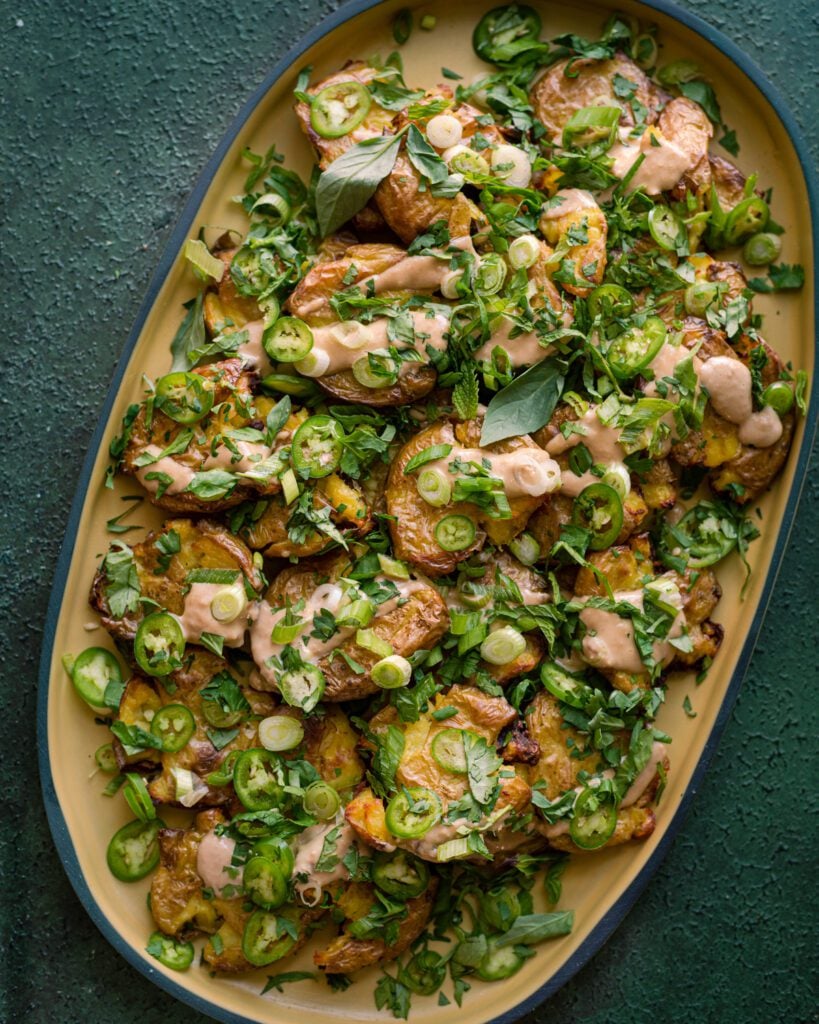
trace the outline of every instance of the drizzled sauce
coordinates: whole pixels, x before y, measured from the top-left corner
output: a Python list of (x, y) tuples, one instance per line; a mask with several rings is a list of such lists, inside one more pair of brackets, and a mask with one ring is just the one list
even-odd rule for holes
[(227, 588), (225, 584), (196, 582), (191, 584), (190, 589), (185, 596), (182, 614), (176, 617), (182, 628), (186, 642), (199, 643), (204, 632), (223, 636), (226, 647), (241, 647), (248, 624), (248, 607), (231, 622), (222, 622), (213, 617), (211, 604), (216, 595)]
[[(567, 439), (560, 431), (546, 444), (546, 451), (551, 455), (559, 455), (582, 443), (587, 447), (594, 463), (608, 465), (614, 463), (622, 463), (626, 453), (619, 443), (620, 431), (601, 422), (595, 408), (591, 407), (580, 419), (577, 425), (583, 428), (584, 433), (571, 433)], [(578, 475), (568, 468), (562, 471), (562, 492), (572, 497), (579, 495), (585, 487), (599, 482), (600, 478), (589, 471)]]
[(454, 461), (458, 459), (464, 462), (474, 462), (480, 465), (485, 461), (489, 463), (488, 471), (503, 482), (504, 491), (508, 498), (527, 496), (539, 496), (557, 490), (560, 482), (560, 467), (542, 449), (534, 447), (519, 448), (512, 452), (495, 454), (480, 448), (474, 449), (454, 447), (452, 452), (444, 458), (431, 462), (428, 468), (434, 468), (442, 472), (457, 475), (457, 471), (452, 468)]

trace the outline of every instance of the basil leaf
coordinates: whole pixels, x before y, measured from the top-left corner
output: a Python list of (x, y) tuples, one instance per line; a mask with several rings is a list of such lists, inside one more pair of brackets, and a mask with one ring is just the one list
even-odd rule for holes
[(278, 433), (282, 430), (288, 419), (291, 413), (291, 400), (289, 396), (284, 396), (269, 412), (266, 419), (265, 443), (269, 445), (273, 444)]
[(235, 740), (239, 733), (239, 727), (228, 729), (220, 729), (214, 728), (206, 730), (206, 734), (211, 743), (216, 750), (221, 750)]
[(383, 179), (391, 172), (396, 160), (401, 140), (401, 135), (367, 139), (354, 145), (330, 164), (320, 177), (316, 191), (316, 208), (321, 236), (325, 236), (333, 232), (363, 208)]
[(234, 489), (237, 483), (236, 476), (223, 470), (210, 470), (196, 473), (191, 481), (184, 490), (206, 501), (217, 500), (226, 496)]
[(195, 363), (190, 354), (205, 345), (206, 340), (203, 311), (204, 291), (191, 302), (185, 304), (188, 311), (171, 343), (171, 349), (172, 359), (171, 372), (180, 371), (188, 371)]
[(432, 184), (439, 184), (448, 178), (449, 173), (447, 165), (414, 124), (410, 124), (407, 138), (407, 156), (418, 172)]
[(708, 118), (714, 123), (718, 125), (722, 124), (722, 114), (714, 90), (708, 83), (698, 80), (678, 83), (678, 88), (682, 95), (700, 105)]
[(445, 443), (431, 446), (419, 452), (410, 459), (404, 470), (404, 475), (409, 475), (422, 466), (430, 462), (449, 456), (452, 451), (452, 445)]
[(531, 433), (543, 427), (551, 418), (564, 386), (566, 364), (561, 360), (552, 356), (532, 366), (494, 396), (490, 402), (484, 420), (480, 441), (481, 447), (509, 437)]
[(224, 645), (224, 637), (218, 634), (207, 632), (203, 632), (200, 637), (200, 644), (216, 655), (221, 657)]
[(571, 933), (574, 921), (574, 911), (567, 911), (525, 915), (518, 917), (507, 932), (495, 939), (496, 946), (501, 947), (519, 944), (532, 945), (547, 939), (561, 936)]

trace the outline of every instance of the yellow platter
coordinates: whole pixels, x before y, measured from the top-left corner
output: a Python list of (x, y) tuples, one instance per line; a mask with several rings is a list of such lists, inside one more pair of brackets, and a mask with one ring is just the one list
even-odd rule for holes
[[(128, 815), (123, 801), (99, 800), (100, 781), (89, 778), (101, 731), (71, 688), (60, 662), (61, 653), (110, 643), (87, 606), (88, 587), (106, 546), (105, 520), (122, 511), (121, 496), (136, 489), (120, 480), (113, 491), (102, 488), (108, 444), (127, 406), (142, 395), (141, 373), (155, 376), (167, 371), (169, 342), (179, 323), (182, 302), (192, 296), (195, 284), (178, 256), (186, 238), (204, 224), (244, 229), (242, 215), (228, 199), (240, 191), (246, 171), (239, 154), (245, 145), (263, 153), (274, 141), (291, 168), (308, 172), (313, 157), (292, 113), (292, 92), (299, 69), (309, 64), (320, 77), (348, 59), (394, 49), (390, 24), (397, 10), (408, 7), (438, 17), (434, 33), (415, 32), (402, 49), (407, 82), (428, 86), (439, 82), (442, 64), (460, 71), (467, 81), (486, 68), (472, 52), (471, 32), (479, 17), (496, 3), (449, 0), (439, 7), (396, 1), (355, 0), (310, 32), (251, 97), (203, 173), (162, 258), (115, 375), (81, 478), (57, 571), (45, 631), (40, 680), (39, 737), (44, 796), (57, 848), (76, 891), (101, 931), (130, 963), (181, 1001), (220, 1021), (318, 1024), (385, 1019), (373, 1006), (374, 969), (341, 995), (322, 982), (306, 981), (260, 996), (266, 971), (238, 979), (215, 979), (198, 966), (181, 975), (162, 967), (144, 951), (152, 925), (144, 903), (149, 881), (125, 886), (111, 875), (104, 860), (108, 840)], [(415, 1024), (479, 1024), (514, 1020), (551, 994), (595, 953), (629, 909), (666, 852), (717, 743), (747, 667), (792, 522), (816, 420), (817, 389), (814, 384), (807, 416), (800, 421), (788, 465), (762, 502), (763, 534), (751, 547), (752, 577), (744, 601), (739, 599), (744, 572), (736, 556), (719, 570), (724, 595), (715, 616), (725, 627), (727, 640), (705, 683), (697, 688), (691, 675), (671, 679), (672, 699), (660, 711), (658, 725), (674, 737), (670, 778), (657, 813), (657, 829), (646, 843), (613, 848), (587, 859), (575, 857), (564, 877), (562, 906), (576, 910), (572, 935), (544, 944), (513, 979), (489, 985), (475, 981), (462, 1006), (438, 1006), (436, 998), (414, 997), (411, 1019)], [(812, 187), (810, 164), (788, 111), (756, 67), (725, 37), (671, 3), (530, 3), (542, 12), (546, 38), (567, 31), (591, 35), (614, 8), (658, 25), (664, 58), (691, 57), (708, 69), (728, 124), (738, 128), (744, 170), (758, 170), (762, 184), (774, 187), (774, 216), (787, 229), (787, 260), (813, 268), (816, 227), (810, 233)], [(811, 273), (802, 291), (760, 296), (755, 308), (766, 316), (766, 335), (785, 360), (807, 371), (814, 382), (815, 282)], [(140, 521), (149, 527), (160, 523), (158, 512), (141, 508)], [(688, 718), (681, 708), (686, 694), (696, 703), (697, 718)], [(310, 969), (309, 953), (302, 953), (286, 970)]]

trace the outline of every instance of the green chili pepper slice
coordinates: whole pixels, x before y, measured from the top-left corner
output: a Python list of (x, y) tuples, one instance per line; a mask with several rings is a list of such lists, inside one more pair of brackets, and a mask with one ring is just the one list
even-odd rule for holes
[(163, 965), (173, 970), (180, 971), (186, 970), (193, 961), (195, 951), (192, 942), (181, 942), (159, 931), (154, 931), (145, 950)]
[(287, 901), (288, 897), (287, 879), (279, 863), (264, 856), (252, 856), (245, 865), (243, 875), (243, 886), (245, 894), (258, 906), (266, 910), (276, 909)]
[(442, 818), (442, 807), (440, 799), (433, 791), (423, 787), (404, 787), (390, 802), (386, 811), (386, 824), (392, 834), (401, 838), (415, 838), (423, 835)]
[(675, 251), (686, 243), (686, 234), (685, 227), (682, 221), (669, 207), (661, 205), (654, 205), (648, 216), (648, 225), (651, 236), (660, 247), (670, 251)]
[(260, 909), (252, 914), (246, 923), (242, 938), (242, 951), (246, 959), (255, 966), (266, 966), (280, 959), (289, 953), (296, 944), (297, 940), (279, 924), (279, 916), (287, 917), (297, 924), (296, 911), (288, 910), (282, 915)]
[(262, 337), (262, 343), (265, 351), (272, 361), (283, 363), (294, 363), (306, 357), (313, 347), (314, 339), (311, 329), (303, 320), (293, 317), (281, 317), (265, 330)]
[(115, 774), (119, 769), (112, 743), (107, 743), (102, 745), (96, 750), (94, 755), (95, 761), (101, 771), (107, 774)]
[(116, 832), (109, 843), (106, 855), (108, 867), (117, 879), (124, 882), (132, 882), (140, 880), (150, 873), (159, 864), (160, 854), (158, 837), (159, 831), (165, 825), (159, 818), (148, 821), (135, 820), (125, 825)]
[(321, 137), (330, 139), (339, 138), (348, 134), (361, 124), (371, 107), (371, 96), (366, 87), (358, 81), (352, 80), (328, 85), (312, 99), (310, 117), (312, 127)]
[(673, 568), (681, 558), (689, 568), (700, 569), (712, 565), (726, 557), (737, 545), (737, 531), (735, 522), (724, 515), (713, 502), (702, 501), (687, 511), (677, 523), (671, 524), (666, 521), (662, 525), (657, 552), (663, 564)]
[(612, 545), (619, 534), (623, 524), (623, 505), (619, 495), (615, 489), (604, 483), (595, 483), (585, 488), (575, 500), (572, 518), (572, 523), (590, 531), (592, 536), (588, 546), (593, 550), (602, 550)]
[(431, 750), (432, 755), (437, 764), (446, 771), (463, 775), (467, 773), (467, 766), (464, 745), (464, 730), (453, 728), (447, 728), (438, 733), (432, 741)]
[(791, 386), (785, 381), (775, 381), (766, 387), (762, 394), (762, 405), (772, 407), (775, 412), (781, 416), (785, 415), (792, 410), (794, 402), (794, 392)]
[(227, 756), (221, 764), (212, 772), (207, 775), (205, 781), (211, 786), (219, 787), (227, 785), (233, 781), (233, 774), (236, 761), (240, 755), (239, 751), (233, 750)]
[(341, 461), (343, 430), (337, 421), (327, 415), (318, 415), (309, 418), (295, 431), (291, 447), (291, 461), (295, 470), (302, 475), (315, 479), (326, 477), (336, 469)]
[(611, 793), (600, 793), (595, 787), (587, 787), (580, 792), (575, 800), (573, 808), (573, 816), (570, 822), (570, 836), (575, 845), (584, 850), (594, 850), (604, 846), (615, 830), (617, 819), (617, 806)]
[(106, 709), (105, 690), (110, 683), (122, 683), (122, 677), (120, 665), (116, 657), (108, 650), (98, 647), (92, 647), (83, 651), (74, 661), (70, 674), (73, 685), (79, 696), (91, 707), (96, 710)]
[(475, 524), (467, 516), (456, 514), (445, 516), (436, 526), (434, 532), (436, 541), (444, 551), (459, 551), (468, 548), (474, 541), (476, 534)]
[(176, 753), (186, 746), (195, 730), (195, 720), (193, 715), (187, 707), (181, 704), (176, 703), (163, 706), (155, 715), (151, 722), (151, 732), (162, 741), (162, 751), (168, 753)]
[(245, 808), (250, 811), (270, 810), (280, 804), (284, 796), (284, 787), (280, 758), (275, 754), (262, 748), (253, 748), (242, 753), (236, 761), (233, 774), (233, 783), (237, 796)]
[(488, 941), (487, 952), (475, 969), (477, 976), (485, 981), (495, 981), (507, 978), (514, 974), (522, 967), (524, 960), (516, 951), (514, 946), (499, 946), (497, 938), (492, 937)]
[(399, 981), (413, 992), (420, 995), (432, 995), (442, 986), (446, 973), (446, 963), (438, 953), (428, 949), (423, 949), (410, 958), (406, 964), (400, 967), (398, 975)]
[(649, 316), (642, 327), (634, 326), (625, 330), (611, 342), (606, 353), (606, 358), (615, 376), (621, 380), (629, 380), (636, 376), (651, 363), (662, 347), (667, 337), (667, 329), (665, 324), (659, 317)]
[(516, 919), (521, 915), (522, 911), (518, 896), (512, 888), (504, 885), (494, 887), (480, 897), (480, 916), (490, 929), (500, 932), (507, 932)]
[(766, 202), (758, 196), (752, 196), (739, 203), (728, 215), (724, 228), (724, 239), (729, 246), (739, 244), (763, 230), (767, 224), (770, 217), (770, 211)]
[(743, 249), (743, 258), (750, 266), (762, 266), (771, 264), (778, 258), (781, 252), (782, 244), (781, 239), (774, 233), (759, 233), (752, 236), (747, 240)]
[(372, 871), (372, 881), (382, 891), (400, 900), (411, 900), (427, 890), (430, 874), (427, 865), (421, 860), (412, 856), (405, 851), (399, 850), (392, 854), (375, 853)]
[(300, 668), (285, 672), (278, 678), (278, 685), (282, 696), (289, 705), (300, 708), (308, 713), (313, 710), (320, 700), (324, 693), (326, 682), (324, 674), (315, 666), (305, 664)]
[(165, 676), (181, 666), (185, 648), (184, 634), (178, 620), (168, 612), (154, 612), (143, 619), (138, 628), (134, 642), (134, 655), (139, 666), (146, 674), (157, 677)]
[(500, 64), (512, 60), (525, 46), (538, 38), (541, 28), (541, 19), (538, 13), (527, 5), (513, 4), (498, 7), (491, 10), (481, 18), (473, 32), (472, 45), (477, 55), (486, 62)]
[(156, 383), (155, 408), (161, 411), (171, 419), (181, 424), (189, 424), (197, 422), (209, 413), (213, 406), (214, 396), (212, 387), (207, 384), (201, 375), (189, 372), (173, 372), (162, 377)]
[(622, 286), (611, 284), (605, 284), (594, 289), (588, 297), (588, 308), (593, 318), (599, 316), (606, 322), (627, 317), (634, 311), (634, 299), (630, 292)]
[(267, 837), (256, 841), (253, 845), (252, 851), (253, 855), (261, 857), (276, 864), (285, 878), (290, 879), (294, 868), (295, 862), (294, 854), (285, 840), (279, 838)]
[(125, 774), (125, 782), (123, 793), (125, 799), (136, 818), (143, 822), (151, 821), (156, 818), (156, 810), (145, 783), (140, 775), (131, 772)]
[(582, 678), (576, 677), (553, 662), (546, 662), (541, 667), (541, 681), (548, 692), (558, 700), (573, 707), (582, 708), (585, 704), (591, 690)]

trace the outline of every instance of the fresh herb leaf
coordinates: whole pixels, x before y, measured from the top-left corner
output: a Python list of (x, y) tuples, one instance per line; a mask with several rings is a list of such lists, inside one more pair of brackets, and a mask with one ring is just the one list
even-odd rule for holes
[(206, 340), (205, 327), (203, 313), (204, 291), (195, 297), (196, 298), (185, 304), (187, 312), (171, 344), (172, 363), (171, 372), (191, 370), (197, 360), (190, 354), (205, 346)]
[(548, 939), (570, 934), (572, 930), (574, 921), (574, 911), (565, 911), (535, 914), (531, 914), (519, 916), (508, 931), (496, 938), (496, 946), (501, 947), (520, 944), (532, 945)]
[(318, 976), (316, 973), (303, 971), (291, 971), (268, 976), (266, 983), (260, 994), (264, 995), (272, 989), (282, 993), (284, 984), (296, 982), (304, 980), (316, 980)]
[(489, 404), (483, 424), (480, 442), (482, 447), (512, 436), (527, 434), (539, 429), (547, 423), (552, 415), (562, 392), (565, 380), (566, 363), (555, 357), (549, 357), (531, 367), (493, 397)]
[(394, 136), (383, 136), (364, 140), (354, 145), (333, 161), (321, 175), (316, 190), (316, 207), (320, 231), (323, 237), (330, 234), (361, 210), (374, 193), (380, 183), (391, 171), (395, 163), (401, 143), (401, 134)]
[(103, 560), (103, 569), (106, 577), (105, 596), (109, 612), (115, 619), (122, 619), (128, 612), (134, 612), (138, 609), (141, 590), (132, 549), (123, 542), (115, 542)]

